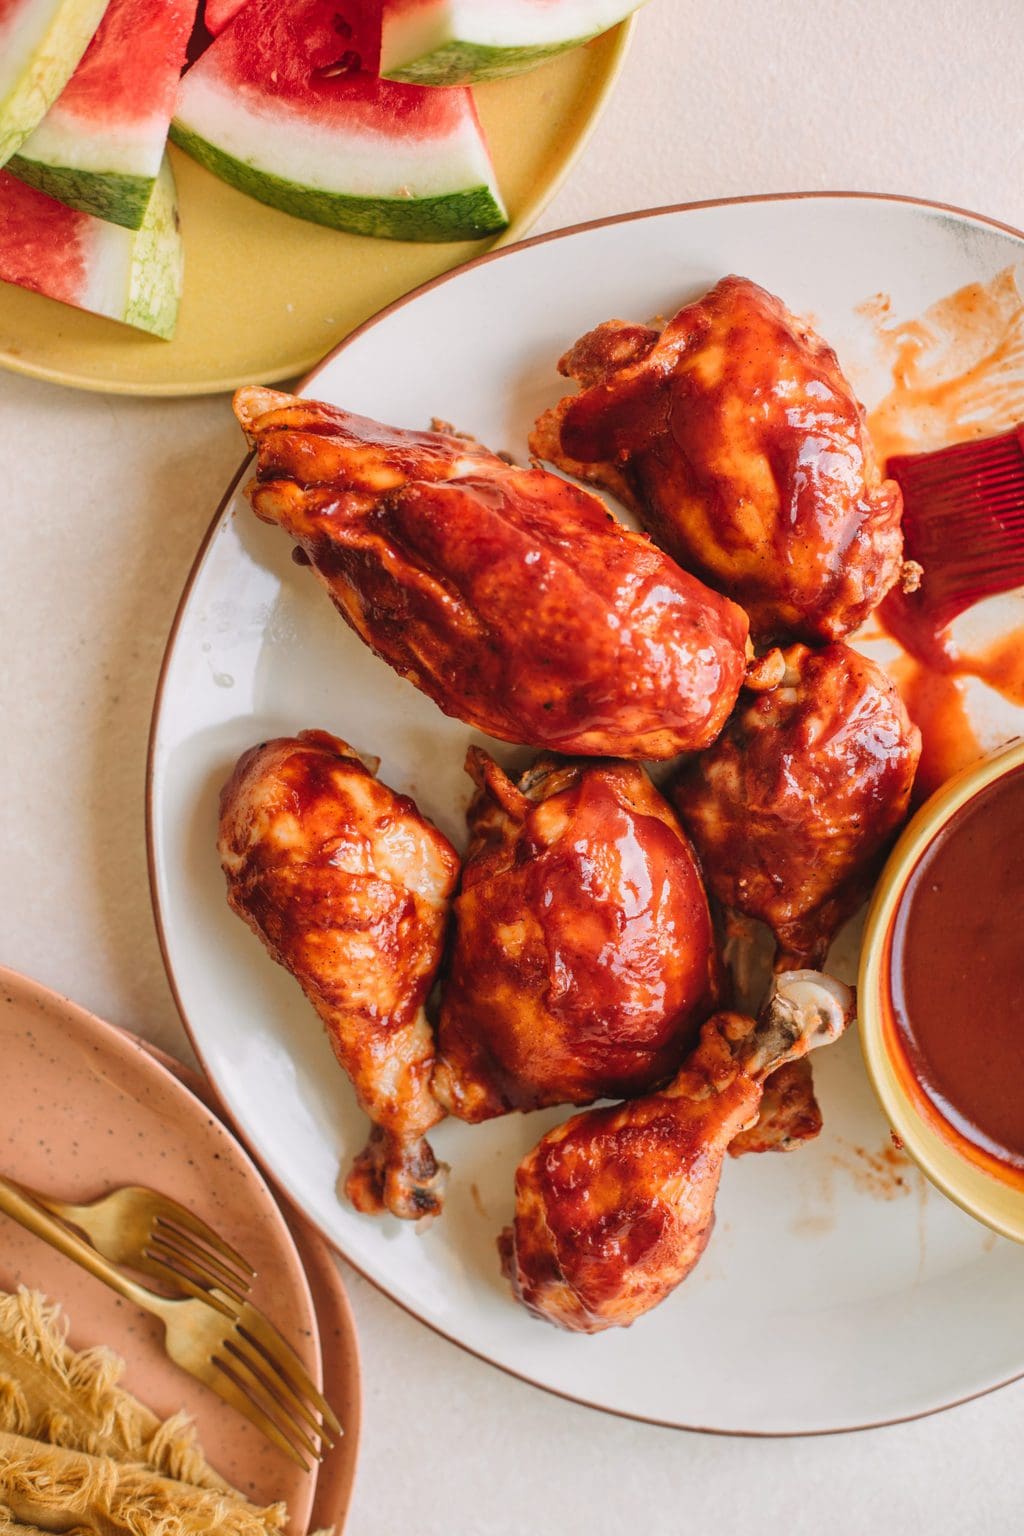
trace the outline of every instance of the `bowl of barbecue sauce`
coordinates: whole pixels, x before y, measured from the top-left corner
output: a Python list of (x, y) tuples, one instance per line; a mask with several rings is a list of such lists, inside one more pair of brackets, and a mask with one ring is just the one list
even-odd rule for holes
[(875, 891), (865, 930), (859, 981), (862, 1047), (873, 1085), (896, 1135), (932, 1182), (967, 1211), (1002, 1234), (1024, 1242), (1024, 741), (1019, 741), (966, 770), (938, 791), (920, 810), (899, 839)]

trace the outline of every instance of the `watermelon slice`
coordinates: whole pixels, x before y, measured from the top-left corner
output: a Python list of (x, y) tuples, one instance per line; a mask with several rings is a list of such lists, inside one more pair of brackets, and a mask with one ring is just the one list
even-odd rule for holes
[(0, 0), (0, 166), (4, 165), (30, 135), (61, 92), (82, 57), (103, 16), (107, 0)]
[(25, 182), (74, 208), (135, 230), (141, 228), (160, 167), (189, 35), (195, 18), (196, 0), (111, 0), (101, 24), (70, 81), (44, 119), (9, 162), (7, 168)]
[(254, 197), (299, 217), (360, 234), (410, 240), (441, 241), (474, 238), (498, 232), (507, 222), (471, 94), (463, 89), (441, 92), (383, 81), (359, 68), (349, 27), (335, 0), (250, 0), (182, 80), (171, 138), (219, 177)]
[(434, 86), (469, 84), (524, 72), (551, 56), (589, 41), (637, 10), (644, 0), (485, 0), (383, 0), (383, 25), (379, 70), (385, 78)]
[(173, 334), (181, 288), (182, 258), (174, 181), (169, 162), (165, 157), (140, 231), (130, 231), (67, 207), (4, 171), (0, 171), (0, 279), (166, 338)]

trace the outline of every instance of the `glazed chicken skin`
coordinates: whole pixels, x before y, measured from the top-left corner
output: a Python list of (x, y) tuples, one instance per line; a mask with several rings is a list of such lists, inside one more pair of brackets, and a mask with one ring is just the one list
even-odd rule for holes
[(838, 1037), (853, 1016), (853, 995), (838, 983), (811, 971), (779, 975), (758, 1023), (737, 1013), (718, 1013), (704, 1024), (698, 1045), (669, 1086), (660, 1093), (617, 1106), (586, 1111), (549, 1132), (519, 1166), (515, 1179), (515, 1221), (498, 1242), (504, 1269), (517, 1298), (535, 1315), (568, 1330), (587, 1333), (629, 1325), (664, 1300), (690, 1273), (709, 1241), (724, 1154), (737, 1135), (757, 1119), (764, 1077), (782, 1064)]
[(671, 789), (671, 798), (698, 851), (712, 892), (725, 909), (766, 923), (776, 937), (778, 969), (821, 965), (837, 930), (865, 899), (891, 842), (906, 817), (921, 747), (920, 733), (910, 720), (895, 686), (877, 665), (840, 641), (816, 651), (798, 644), (782, 652), (786, 670), (782, 683), (772, 691), (744, 696), (718, 742), (684, 769)]
[(583, 386), (540, 418), (530, 441), (536, 456), (615, 493), (681, 565), (746, 608), (755, 640), (831, 641), (857, 628), (899, 578), (902, 570), (901, 495), (897, 484), (880, 476), (860, 407), (830, 348), (776, 298), (746, 279), (730, 276), (680, 311), (662, 330), (611, 320), (583, 337), (559, 362), (559, 370)]
[(479, 787), (469, 813), (470, 845), (453, 914), (453, 932), (443, 985), (433, 1092), (452, 1115), (474, 1122), (516, 1110), (642, 1093), (674, 1073), (717, 1000), (718, 961), (707, 897), (693, 851), (670, 808), (639, 765), (622, 761), (538, 759), (515, 786), (481, 748), (471, 748), (466, 765)]
[(221, 793), (219, 848), (231, 907), (256, 933), (275, 960), (293, 975), (322, 1020), (337, 1059), (351, 1079), (361, 1106), (374, 1124), (369, 1144), (357, 1159), (345, 1185), (348, 1197), (359, 1211), (417, 1219), (440, 1211), (444, 1170), (436, 1161), (424, 1135), (444, 1114), (429, 1090), (435, 1047), (424, 1005), (441, 958), (449, 903), (458, 875), (458, 856), (442, 834), (421, 816), (413, 802), (383, 785), (345, 742), (323, 731), (267, 741), (243, 754)]
[(747, 621), (741, 610), (684, 572), (645, 538), (621, 526), (597, 498), (547, 471), (515, 468), (477, 444), (451, 434), (403, 432), (319, 403), (249, 387), (235, 394), (235, 411), (257, 453), (257, 478), (247, 489), (256, 516), (283, 529), (298, 544), (344, 618), (373, 651), (449, 713), (497, 738), (568, 753), (663, 758), (705, 746), (717, 736), (737, 696), (744, 669)]

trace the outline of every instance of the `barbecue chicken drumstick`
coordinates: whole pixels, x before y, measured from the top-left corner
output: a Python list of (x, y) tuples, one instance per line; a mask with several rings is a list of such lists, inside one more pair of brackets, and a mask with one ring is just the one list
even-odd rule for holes
[(458, 856), (445, 838), (421, 816), (413, 802), (381, 784), (347, 744), (324, 731), (304, 731), (298, 736), (267, 741), (243, 754), (222, 792), (219, 847), (231, 908), (252, 928), (274, 958), (293, 975), (323, 1021), (337, 1059), (351, 1079), (360, 1104), (374, 1125), (370, 1140), (347, 1179), (346, 1193), (358, 1210), (414, 1219), (440, 1211), (443, 1170), (436, 1162), (424, 1134), (444, 1115), (430, 1091), (435, 1042), (423, 1008), (441, 957), (448, 907), (458, 874)]
[(433, 1092), (450, 1113), (469, 1122), (557, 1103), (582, 1104), (646, 1092), (673, 1074), (717, 1000), (718, 959), (707, 898), (695, 856), (673, 813), (637, 763), (540, 757), (515, 786), (481, 748), (470, 748), (466, 766), (479, 787), (469, 813), (471, 840), (453, 913), (453, 935), (443, 985)]
[(841, 642), (816, 650), (797, 644), (782, 652), (787, 672), (773, 691), (744, 696), (716, 745), (682, 770), (670, 796), (698, 851), (712, 892), (726, 909), (766, 923), (776, 936), (778, 969), (821, 965), (837, 930), (865, 899), (892, 840), (906, 816), (921, 746), (920, 734), (909, 718), (894, 684), (875, 664)]
[(862, 412), (832, 350), (776, 298), (748, 280), (732, 275), (682, 310), (662, 330), (611, 320), (583, 337), (559, 362), (560, 371), (583, 386), (539, 419), (530, 443), (534, 453), (567, 471), (608, 488), (630, 506), (658, 542), (685, 568), (747, 609), (755, 639), (835, 640), (856, 628), (900, 577), (902, 565), (901, 494), (895, 481), (881, 479)]
[(235, 411), (257, 453), (257, 477), (247, 490), (257, 516), (282, 528), (300, 547), (345, 620), (374, 652), (450, 714), (500, 739), (571, 753), (659, 758), (706, 746), (718, 733), (736, 698), (744, 670), (747, 621), (741, 610), (683, 571), (645, 538), (618, 524), (597, 497), (543, 470), (516, 468), (472, 441), (442, 432), (403, 432), (319, 403), (259, 388), (245, 388), (235, 395)]
[(630, 1324), (663, 1300), (693, 1269), (708, 1242), (724, 1154), (734, 1138), (757, 1118), (764, 1078), (782, 1063), (836, 1038), (851, 1020), (854, 999), (847, 988), (811, 971), (778, 975), (759, 1023), (735, 1013), (718, 1013), (704, 1024), (699, 1044), (670, 1085), (660, 1093), (617, 1106), (586, 1111), (549, 1132), (519, 1166), (516, 1176), (514, 1225), (499, 1240), (503, 1264), (517, 1298), (535, 1315), (566, 1329), (588, 1333)]

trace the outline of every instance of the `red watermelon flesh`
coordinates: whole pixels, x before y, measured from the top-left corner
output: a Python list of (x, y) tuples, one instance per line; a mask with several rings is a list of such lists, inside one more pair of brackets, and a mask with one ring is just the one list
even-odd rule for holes
[(0, 279), (41, 293), (69, 304), (78, 304), (85, 295), (90, 241), (90, 217), (68, 208), (21, 182), (5, 170), (0, 173)]
[[(375, 74), (379, 64), (382, 0), (339, 0), (334, 6), (333, 28), (343, 44), (342, 52), (352, 53), (356, 62), (352, 66)], [(214, 36), (219, 35), (247, 4), (249, 0), (206, 0), (204, 18), (207, 29)]]
[(197, 0), (110, 0), (97, 33), (52, 111), (77, 119), (85, 133), (91, 128), (105, 130), (158, 117), (170, 122), (188, 38), (195, 18)]
[(356, 46), (360, 36), (349, 19), (353, 7), (340, 8), (334, 0), (250, 0), (206, 57), (247, 96), (316, 115), (318, 126), (333, 119), (375, 134), (385, 122), (389, 136), (420, 138), (438, 135), (465, 115), (470, 98), (461, 90), (440, 93), (379, 80), (363, 67)]
[(206, 0), (204, 12), (204, 19), (207, 30), (214, 36), (218, 35), (241, 9), (247, 0)]

